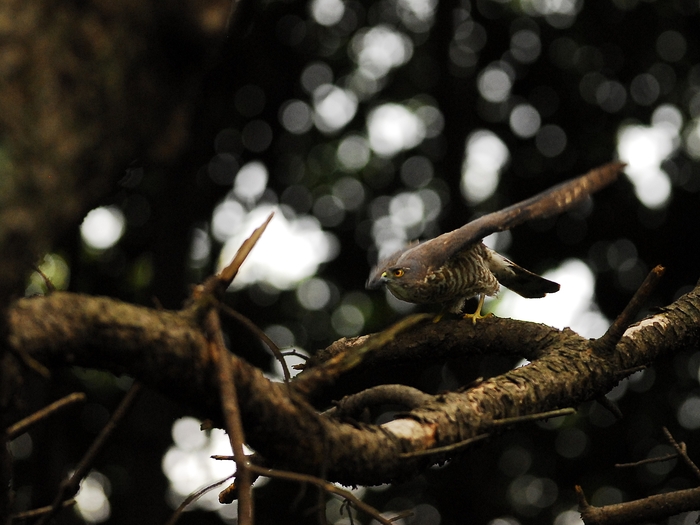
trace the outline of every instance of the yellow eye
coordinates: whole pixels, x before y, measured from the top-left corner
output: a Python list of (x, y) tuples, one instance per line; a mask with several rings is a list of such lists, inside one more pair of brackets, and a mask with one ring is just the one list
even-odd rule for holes
[(405, 273), (403, 269), (399, 268), (392, 270), (393, 275), (398, 278), (402, 277), (404, 274)]

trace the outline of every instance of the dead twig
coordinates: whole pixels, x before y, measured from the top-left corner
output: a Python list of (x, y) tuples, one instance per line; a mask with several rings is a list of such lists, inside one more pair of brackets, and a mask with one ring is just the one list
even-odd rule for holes
[(579, 509), (583, 522), (587, 525), (622, 525), (646, 522), (657, 523), (666, 518), (684, 512), (693, 511), (700, 507), (700, 488), (681, 490), (650, 496), (646, 498), (623, 503), (598, 507), (590, 505), (587, 501), (580, 486), (575, 486), (579, 502)]
[(37, 411), (7, 428), (6, 432), (9, 438), (12, 439), (28, 431), (31, 427), (50, 416), (63, 410), (74, 404), (86, 401), (86, 395), (81, 392), (70, 394)]
[(676, 449), (677, 453), (683, 460), (697, 478), (700, 479), (700, 470), (696, 464), (691, 460), (687, 453), (686, 448), (683, 443), (678, 444), (670, 432), (666, 427), (661, 427), (667, 439), (672, 446)]
[[(51, 506), (45, 506), (34, 509), (15, 513), (10, 516), (10, 521), (17, 521), (30, 519), (39, 517), (51, 511), (53, 507)], [(70, 507), (76, 504), (76, 500), (72, 498), (64, 501), (60, 507), (65, 508)]]
[(320, 488), (328, 493), (337, 495), (343, 498), (351, 505), (357, 509), (369, 515), (383, 525), (393, 525), (393, 520), (385, 517), (380, 514), (378, 510), (362, 501), (349, 491), (341, 488), (323, 479), (310, 475), (287, 471), (266, 468), (255, 465), (250, 465), (250, 469), (254, 472), (262, 476), (273, 478), (299, 482), (305, 484), (311, 484)]
[(223, 312), (238, 321), (266, 344), (282, 367), (285, 383), (289, 384), (291, 377), (289, 370), (283, 355), (279, 348), (266, 333), (256, 325), (248, 318), (239, 312), (226, 305), (222, 304), (221, 309)]
[(203, 495), (234, 477), (235, 473), (227, 477), (211, 484), (190, 494), (177, 508), (166, 523), (166, 525), (174, 525), (187, 507), (198, 499)]
[(474, 443), (492, 436), (488, 433), (484, 433), (468, 439), (463, 440), (459, 442), (445, 446), (432, 448), (430, 449), (404, 453), (400, 454), (400, 458), (411, 458), (424, 457), (434, 455), (454, 452), (464, 448)]
[(195, 301), (199, 300), (205, 314), (202, 318), (204, 331), (206, 335), (209, 352), (217, 368), (217, 378), (225, 424), (236, 464), (236, 474), (239, 490), (239, 507), (238, 520), (241, 525), (252, 525), (254, 513), (252, 497), (252, 475), (243, 449), (245, 438), (241, 419), (236, 387), (233, 382), (234, 373), (233, 368), (234, 357), (227, 350), (224, 342), (218, 310), (221, 306), (221, 297), (236, 275), (239, 269), (267, 227), (275, 213), (271, 213), (263, 224), (252, 232), (250, 237), (245, 240), (230, 263), (217, 275), (209, 279), (205, 283), (194, 290), (193, 297)]
[(63, 481), (60, 485), (58, 491), (52, 503), (50, 511), (46, 512), (35, 525), (45, 525), (58, 511), (62, 506), (64, 501), (76, 494), (81, 480), (85, 477), (99, 452), (103, 447), (107, 440), (118, 426), (129, 411), (138, 397), (141, 389), (141, 384), (135, 381), (109, 420), (78, 464), (70, 478)]
[(630, 301), (619, 316), (615, 320), (608, 329), (605, 334), (595, 341), (592, 346), (594, 351), (601, 353), (610, 353), (621, 338), (624, 333), (648, 299), (652, 291), (654, 290), (665, 271), (664, 267), (657, 265), (647, 276)]

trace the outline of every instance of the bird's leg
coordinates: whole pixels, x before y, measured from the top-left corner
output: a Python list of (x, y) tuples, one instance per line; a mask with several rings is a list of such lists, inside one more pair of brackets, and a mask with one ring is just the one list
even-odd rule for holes
[(483, 306), (485, 298), (485, 294), (479, 294), (479, 302), (476, 311), (472, 314), (464, 314), (463, 318), (468, 319), (466, 318), (471, 318), (474, 325), (476, 324), (477, 319), (481, 319), (483, 318), (490, 317), (494, 314), (490, 313), (485, 315), (481, 315), (481, 310)]

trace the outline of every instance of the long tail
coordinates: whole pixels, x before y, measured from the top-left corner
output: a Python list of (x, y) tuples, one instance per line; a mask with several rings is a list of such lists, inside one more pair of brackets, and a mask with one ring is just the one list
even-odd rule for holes
[(539, 298), (543, 297), (548, 293), (555, 293), (560, 289), (560, 285), (557, 283), (544, 278), (519, 266), (500, 254), (488, 248), (490, 256), (488, 263), (489, 269), (496, 277), (499, 283), (526, 298)]

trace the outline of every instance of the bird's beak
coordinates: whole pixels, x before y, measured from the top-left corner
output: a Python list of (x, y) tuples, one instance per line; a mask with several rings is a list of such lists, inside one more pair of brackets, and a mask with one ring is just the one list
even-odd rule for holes
[(366, 289), (378, 289), (382, 287), (388, 280), (386, 270), (379, 275), (374, 272), (373, 271), (369, 278), (366, 282)]

